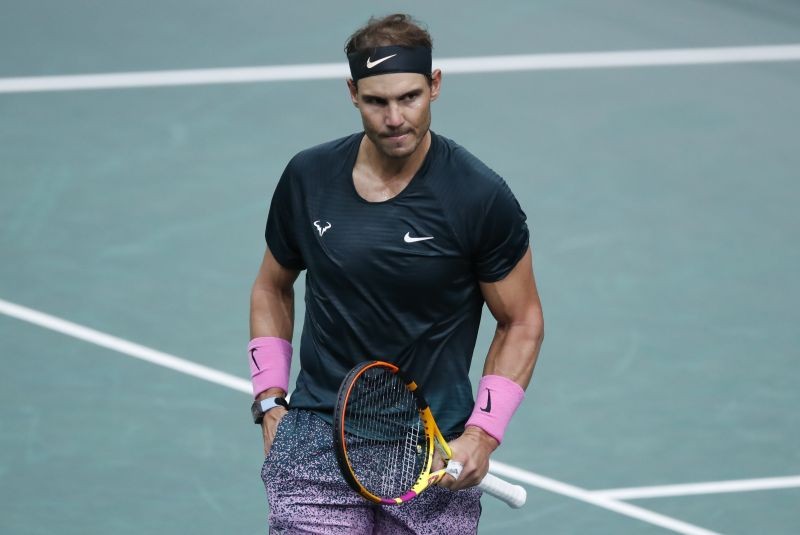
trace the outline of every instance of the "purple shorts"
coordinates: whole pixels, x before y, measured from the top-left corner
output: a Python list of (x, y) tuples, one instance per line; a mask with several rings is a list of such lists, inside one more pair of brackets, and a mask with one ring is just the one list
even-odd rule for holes
[(435, 485), (407, 504), (392, 506), (382, 506), (366, 500), (350, 488), (342, 477), (336, 462), (331, 426), (312, 412), (293, 409), (280, 421), (273, 445), (263, 464), (261, 475), (266, 488), (270, 509), (269, 518), (270, 534), (368, 534), (383, 535), (406, 534), (476, 533), (481, 510), (480, 501), (481, 491), (476, 487), (454, 492)]

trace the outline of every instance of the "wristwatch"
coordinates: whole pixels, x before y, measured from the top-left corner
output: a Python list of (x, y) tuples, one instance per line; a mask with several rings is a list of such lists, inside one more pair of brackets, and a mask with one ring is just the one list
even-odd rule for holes
[(261, 400), (254, 401), (251, 407), (252, 416), (255, 424), (261, 424), (264, 416), (268, 411), (278, 406), (281, 406), (288, 409), (288, 403), (284, 397), (268, 397)]

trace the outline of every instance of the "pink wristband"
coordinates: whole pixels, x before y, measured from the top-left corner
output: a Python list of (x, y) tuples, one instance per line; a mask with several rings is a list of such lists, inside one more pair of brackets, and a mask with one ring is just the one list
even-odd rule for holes
[(290, 368), (293, 348), (290, 343), (282, 338), (272, 337), (259, 337), (251, 340), (248, 346), (249, 360), (254, 397), (271, 387), (278, 387), (288, 393), (288, 387)]
[(505, 377), (497, 375), (488, 375), (482, 377), (479, 383), (475, 407), (470, 417), (465, 425), (479, 427), (501, 443), (510, 420), (524, 398), (524, 390), (515, 382)]

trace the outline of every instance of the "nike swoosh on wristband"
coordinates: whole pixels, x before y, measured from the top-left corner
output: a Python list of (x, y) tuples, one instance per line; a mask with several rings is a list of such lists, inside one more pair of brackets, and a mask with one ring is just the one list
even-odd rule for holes
[(413, 243), (415, 242), (427, 240), (434, 239), (434, 237), (411, 237), (409, 232), (407, 232), (404, 237), (404, 241), (407, 243)]
[(379, 64), (391, 58), (396, 56), (398, 54), (392, 54), (394, 55), (387, 56), (378, 60), (374, 61), (375, 62), (371, 61), (371, 58), (368, 58), (366, 65), (367, 68), (370, 69)]
[(484, 412), (489, 413), (491, 412), (491, 390), (487, 388), (487, 402), (485, 407), (481, 407), (480, 410)]

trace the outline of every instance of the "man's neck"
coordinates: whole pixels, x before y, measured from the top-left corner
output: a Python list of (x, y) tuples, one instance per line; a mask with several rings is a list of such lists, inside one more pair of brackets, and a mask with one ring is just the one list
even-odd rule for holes
[(391, 158), (381, 153), (366, 135), (363, 139), (361, 149), (358, 159), (360, 164), (365, 167), (369, 174), (376, 178), (388, 183), (398, 180), (410, 180), (420, 168), (431, 145), (431, 134), (429, 130), (422, 141), (413, 153), (404, 158)]

